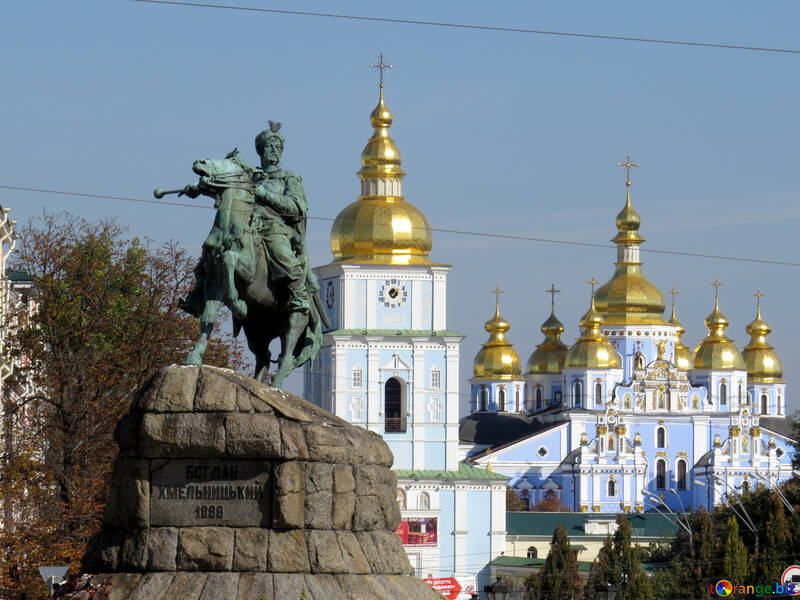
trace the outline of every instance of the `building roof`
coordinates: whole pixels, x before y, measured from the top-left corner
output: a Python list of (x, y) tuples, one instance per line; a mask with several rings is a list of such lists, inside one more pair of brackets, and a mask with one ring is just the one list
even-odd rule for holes
[[(499, 567), (515, 567), (519, 568), (532, 567), (541, 567), (546, 561), (546, 559), (537, 559), (521, 557), (507, 556), (499, 556), (490, 562), (490, 566)], [(578, 566), (580, 571), (589, 571), (592, 563), (587, 561), (578, 561)], [(576, 549), (575, 545), (570, 547)]]
[(465, 337), (462, 334), (447, 330), (422, 330), (400, 329), (339, 329), (325, 332), (325, 335), (352, 335), (375, 336), (390, 336), (394, 335), (398, 336), (415, 337), (434, 337), (438, 336), (445, 337)]
[(786, 417), (783, 416), (779, 417), (760, 417), (759, 424), (762, 428), (793, 439), (793, 435), (791, 422)]
[(518, 441), (559, 425), (565, 421), (548, 422), (540, 420), (541, 416), (562, 412), (560, 407), (553, 407), (534, 416), (489, 412), (476, 412), (460, 420), (459, 427), (459, 438), (461, 442), (488, 445), (494, 448)]
[(462, 462), (458, 464), (458, 470), (450, 470), (426, 469), (422, 470), (414, 469), (397, 469), (393, 470), (398, 479), (436, 479), (459, 480), (465, 479), (478, 480), (509, 480), (507, 476), (480, 468)]
[(6, 277), (11, 281), (32, 281), (32, 276), (28, 273), (22, 270), (8, 269), (6, 272)]
[[(606, 513), (566, 513), (544, 512), (506, 512), (506, 528), (508, 536), (551, 536), (558, 525), (562, 525), (570, 538), (592, 536), (597, 534), (586, 534), (585, 529), (586, 521), (614, 521), (617, 515)], [(660, 514), (630, 514), (626, 517), (631, 521), (632, 537), (646, 537), (657, 538), (674, 536), (678, 530), (676, 525)]]

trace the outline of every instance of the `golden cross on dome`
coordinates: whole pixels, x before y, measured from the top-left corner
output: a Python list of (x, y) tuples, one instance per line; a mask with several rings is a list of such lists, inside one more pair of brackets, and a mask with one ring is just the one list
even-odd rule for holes
[(595, 285), (601, 282), (595, 280), (594, 276), (592, 276), (590, 281), (584, 283), (591, 285), (592, 293), (592, 297), (594, 297), (595, 293)]
[(761, 298), (765, 296), (765, 294), (761, 293), (759, 288), (755, 294), (753, 294), (756, 298), (757, 296), (757, 305), (760, 309), (760, 302)]
[(381, 53), (379, 57), (379, 64), (370, 64), (369, 67), (379, 69), (380, 73), (379, 79), (381, 88), (383, 87), (384, 79), (384, 70), (389, 71), (393, 68), (393, 65), (384, 63), (384, 55)]
[(627, 175), (626, 186), (630, 187), (631, 183), (630, 176), (632, 167), (640, 167), (639, 163), (631, 163), (631, 157), (630, 153), (627, 153), (626, 163), (617, 163), (617, 167), (625, 167), (627, 171)]
[(494, 293), (496, 296), (496, 306), (499, 311), (499, 298), (502, 293), (504, 293), (505, 292), (498, 287), (500, 286), (496, 286), (496, 287), (497, 288), (489, 293)]
[(675, 286), (673, 286), (669, 293), (672, 295), (672, 306), (674, 311), (675, 303), (675, 296), (681, 293), (680, 292), (680, 291), (675, 288)]
[(554, 284), (553, 282), (550, 289), (545, 292), (551, 294), (551, 308), (555, 309), (554, 308), (554, 301), (555, 295), (556, 293), (560, 293), (560, 290), (555, 289)]
[(719, 287), (725, 284), (719, 281), (718, 277), (715, 277), (714, 283), (713, 281), (709, 284), (715, 287), (715, 300), (717, 300), (718, 302), (719, 296)]

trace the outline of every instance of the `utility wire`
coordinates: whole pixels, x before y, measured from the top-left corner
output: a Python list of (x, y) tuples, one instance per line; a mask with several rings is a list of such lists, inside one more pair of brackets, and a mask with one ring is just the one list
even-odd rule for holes
[(763, 52), (793, 54), (800, 54), (800, 49), (777, 48), (731, 44), (627, 36), (557, 31), (536, 29), (467, 24), (424, 20), (364, 16), (333, 13), (264, 8), (171, 0), (132, 0), (136, 2), (189, 7), (211, 8), (287, 15), (306, 16), (375, 22), (381, 22), (474, 30), (554, 36), (660, 44)]
[[(432, 227), (425, 228), (419, 227), (428, 231), (433, 232), (512, 240), (608, 249), (616, 249), (614, 245), (599, 243), (575, 241), (509, 234), (504, 234)], [(93, 198), (161, 205), (206, 209), (213, 210), (212, 206), (198, 204), (153, 200), (51, 189), (20, 186), (0, 185), (0, 189)], [(681, 251), (641, 248), (640, 251), (655, 254), (670, 255), (762, 264), (796, 267), (800, 267), (800, 263), (796, 262), (754, 258)], [(337, 218), (308, 215), (308, 219), (332, 222)], [(133, 0), (137, 1), (152, 1), (150, 0)], [(293, 215), (278, 215), (282, 216), (295, 216)]]

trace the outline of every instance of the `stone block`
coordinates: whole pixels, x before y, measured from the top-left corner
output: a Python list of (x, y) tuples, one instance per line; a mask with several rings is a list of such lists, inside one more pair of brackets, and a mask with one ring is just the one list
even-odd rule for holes
[(330, 530), (306, 530), (305, 535), (308, 547), (308, 554), (312, 573), (343, 573), (347, 571), (345, 565), (335, 532)]
[(335, 532), (345, 567), (345, 572), (356, 574), (362, 574), (371, 573), (371, 568), (355, 535), (352, 531), (338, 531)]
[(271, 414), (260, 414), (232, 413), (225, 416), (225, 432), (227, 455), (231, 457), (256, 458), (281, 458), (281, 436), (278, 418)]
[(378, 577), (370, 576), (346, 575), (336, 575), (336, 578), (343, 590), (345, 590), (345, 597), (349, 600), (398, 600), (394, 597), (389, 595), (387, 591), (383, 589)]
[(392, 475), (391, 471), (383, 467), (376, 465), (358, 465), (353, 467), (356, 493), (360, 495), (376, 495), (378, 488), (385, 484), (389, 475)]
[(127, 573), (115, 573), (106, 581), (110, 590), (107, 600), (127, 600), (132, 591), (135, 589), (143, 575)]
[(129, 528), (144, 528), (149, 526), (149, 500), (150, 496), (149, 475), (149, 461), (129, 458), (119, 455), (116, 460), (113, 469), (111, 485), (104, 515), (104, 524), (110, 527)]
[(325, 463), (312, 463), (306, 463), (306, 480), (305, 482), (307, 494), (326, 491), (331, 492), (333, 485), (333, 477), (332, 479), (333, 466)]
[(334, 465), (332, 473), (333, 477), (333, 491), (336, 493), (352, 492), (355, 488), (355, 482), (351, 466), (345, 465)]
[(233, 600), (237, 595), (239, 584), (239, 573), (210, 573), (207, 577), (204, 587), (198, 600)]
[(138, 451), (138, 431), (141, 418), (141, 414), (137, 413), (126, 413), (119, 421), (114, 431), (114, 438), (121, 450), (125, 450)]
[(311, 460), (331, 463), (350, 464), (352, 457), (348, 451), (348, 447), (342, 443), (343, 439), (343, 428), (329, 426), (317, 424), (309, 424), (304, 426), (304, 430), (306, 442)]
[(194, 401), (198, 380), (199, 370), (188, 367), (171, 367), (162, 370), (163, 375), (160, 385), (151, 405), (141, 407), (144, 410), (154, 412), (191, 412), (194, 407)]
[(264, 573), (241, 573), (239, 580), (239, 586), (237, 591), (236, 600), (276, 599), (274, 593), (273, 574)]
[(353, 522), (353, 530), (357, 531), (368, 530), (366, 531), (380, 530), (384, 530), (386, 526), (385, 520), (377, 498), (374, 496), (359, 496), (355, 502)]
[(268, 571), (274, 573), (309, 573), (310, 569), (307, 546), (301, 530), (294, 529), (286, 531), (271, 531), (269, 536), (268, 553)]
[(384, 485), (383, 492), (377, 497), (387, 530), (395, 531), (399, 525), (401, 520), (401, 516), (399, 506), (396, 499), (396, 487), (387, 489)]
[(128, 600), (150, 600), (166, 598), (164, 595), (164, 591), (169, 588), (175, 575), (173, 572), (159, 572), (157, 573), (147, 573), (143, 574), (136, 587), (128, 597)]
[(194, 410), (202, 412), (230, 412), (236, 410), (237, 400), (237, 386), (228, 379), (222, 376), (218, 370), (212, 367), (201, 367), (197, 383), (196, 393), (194, 397)]
[(147, 548), (147, 569), (150, 571), (174, 571), (176, 568), (176, 562), (178, 535), (178, 529), (170, 527), (165, 527), (161, 528), (153, 528), (149, 529)]
[(354, 534), (370, 567), (371, 573), (386, 573), (391, 570), (387, 564), (385, 564), (384, 558), (380, 555), (370, 532), (362, 531), (353, 533)]
[(289, 460), (305, 460), (310, 457), (303, 429), (299, 424), (291, 421), (284, 421), (280, 424), (282, 447), (282, 458)]
[(190, 458), (208, 458), (225, 456), (225, 438), (224, 415), (213, 413), (168, 413), (162, 414), (144, 413), (139, 429), (140, 451), (142, 457), (149, 458), (183, 457)]
[(232, 567), (234, 571), (266, 571), (268, 539), (269, 530), (260, 528), (238, 528), (235, 532), (235, 541)]
[(104, 528), (91, 539), (88, 545), (87, 551), (83, 558), (81, 568), (82, 572), (94, 573), (113, 572), (118, 569), (121, 552), (125, 537), (125, 531), (107, 528)]
[(273, 509), (273, 527), (280, 529), (299, 529), (304, 527), (305, 521), (305, 464), (298, 462), (285, 462), (275, 466), (274, 474), (275, 480), (275, 499)]
[(234, 540), (234, 529), (220, 527), (199, 527), (195, 528), (185, 528), (180, 530), (177, 558), (177, 566), (178, 570), (199, 571), (230, 571), (232, 567)]
[(166, 590), (163, 595), (164, 600), (198, 600), (203, 589), (207, 578), (207, 573), (180, 572), (176, 572), (175, 576), (170, 585)]
[(122, 551), (119, 558), (119, 568), (122, 569), (135, 572), (144, 571), (147, 567), (147, 551), (148, 533), (146, 529), (140, 530), (130, 530), (126, 533), (124, 542), (122, 546)]
[(306, 574), (305, 579), (306, 585), (312, 598), (319, 600), (346, 600), (346, 597), (334, 575), (324, 574)]
[(347, 492), (343, 493), (333, 493), (332, 506), (331, 526), (335, 529), (345, 529), (349, 530), (352, 528), (355, 505), (355, 494), (352, 492)]
[(333, 494), (329, 491), (322, 491), (313, 493), (306, 493), (305, 498), (305, 527), (312, 529), (331, 529), (332, 525), (332, 504)]
[(319, 599), (315, 599), (311, 594), (307, 586), (304, 574), (297, 574), (281, 573), (273, 576), (275, 598), (288, 600), (301, 599), (304, 593), (306, 600), (326, 600), (325, 598)]
[(399, 537), (394, 531), (372, 531), (371, 536), (378, 554), (381, 555), (384, 565), (388, 569), (383, 573), (392, 574), (411, 575), (413, 572)]

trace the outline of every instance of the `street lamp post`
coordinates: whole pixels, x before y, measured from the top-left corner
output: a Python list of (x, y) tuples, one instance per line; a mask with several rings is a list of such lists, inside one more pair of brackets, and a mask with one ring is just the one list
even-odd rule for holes
[[(756, 527), (741, 501), (737, 492), (727, 481), (715, 475), (708, 475), (719, 485), (724, 483), (733, 493), (733, 497), (740, 507), (741, 513), (733, 506), (730, 494), (726, 493), (726, 502), (731, 510), (754, 535), (754, 550), (756, 554), (759, 549), (759, 541)], [(694, 484), (703, 485), (708, 485), (704, 482), (697, 480)]]

